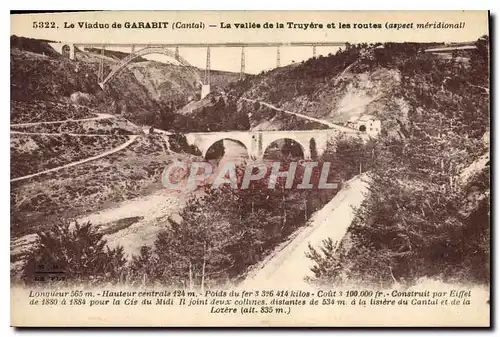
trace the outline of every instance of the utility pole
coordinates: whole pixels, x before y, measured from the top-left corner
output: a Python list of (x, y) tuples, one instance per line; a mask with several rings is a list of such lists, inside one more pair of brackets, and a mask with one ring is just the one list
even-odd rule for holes
[(279, 68), (280, 66), (280, 48), (281, 47), (277, 46), (277, 57), (276, 64), (276, 68)]
[(101, 83), (103, 82), (104, 78), (104, 51), (105, 47), (103, 44), (101, 47), (101, 55), (99, 63), (98, 74), (98, 82)]
[(208, 45), (207, 50), (206, 62), (205, 77), (205, 83), (206, 85), (210, 85), (210, 52), (210, 48)]
[(316, 58), (316, 47), (317, 46), (313, 45), (313, 58)]
[(176, 46), (175, 51), (175, 60), (178, 61), (179, 61), (179, 46)]
[(241, 50), (241, 63), (240, 76), (240, 80), (243, 80), (245, 72), (245, 52), (244, 45)]

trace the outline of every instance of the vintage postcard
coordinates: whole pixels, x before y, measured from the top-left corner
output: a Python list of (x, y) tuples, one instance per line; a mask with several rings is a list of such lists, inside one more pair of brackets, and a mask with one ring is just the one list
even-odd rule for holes
[(490, 327), (490, 44), (488, 11), (305, 12), (295, 11), (105, 11), (67, 13), (11, 14), (10, 62), (11, 325), (18, 327), (50, 326), (125, 327), (278, 327)]

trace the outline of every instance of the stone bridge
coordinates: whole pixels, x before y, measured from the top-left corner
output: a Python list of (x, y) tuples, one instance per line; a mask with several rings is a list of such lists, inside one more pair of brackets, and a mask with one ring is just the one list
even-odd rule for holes
[[(248, 153), (249, 158), (253, 160), (262, 160), (267, 148), (274, 142), (278, 140), (292, 140), (300, 145), (304, 159), (308, 160), (313, 159), (311, 153), (313, 150), (320, 156), (325, 150), (329, 140), (333, 141), (341, 132), (334, 129), (322, 129), (324, 130), (270, 131), (239, 131), (221, 132), (199, 133), (189, 133), (185, 135), (188, 143), (197, 146), (205, 157), (209, 149), (216, 143), (223, 140), (229, 140), (239, 143), (245, 147)], [(352, 133), (346, 136), (357, 137), (361, 134), (354, 129)]]

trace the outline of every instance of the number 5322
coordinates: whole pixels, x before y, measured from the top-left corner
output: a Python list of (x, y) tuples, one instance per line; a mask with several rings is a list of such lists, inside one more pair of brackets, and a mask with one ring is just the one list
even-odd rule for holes
[(33, 22), (33, 28), (57, 28), (55, 22)]

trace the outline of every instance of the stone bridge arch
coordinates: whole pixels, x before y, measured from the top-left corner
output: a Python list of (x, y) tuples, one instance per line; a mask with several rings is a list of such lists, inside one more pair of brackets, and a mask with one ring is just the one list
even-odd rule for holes
[(259, 157), (261, 157), (258, 159), (263, 159), (264, 156), (267, 149), (275, 142), (281, 140), (291, 140), (298, 144), (302, 152), (303, 159), (307, 159), (306, 160), (311, 158), (309, 148), (309, 144), (307, 143), (303, 143), (301, 139), (298, 139), (292, 135), (287, 135), (282, 133), (274, 136), (268, 136), (264, 137), (264, 139), (262, 143), (262, 152)]
[[(329, 130), (321, 130), (305, 131), (299, 130), (301, 131), (276, 131), (264, 132), (262, 135), (262, 152), (259, 156), (262, 158), (267, 148), (274, 142), (281, 139), (291, 139), (300, 145), (304, 155), (304, 159), (309, 160), (315, 160), (318, 158), (312, 158), (312, 155), (321, 156), (326, 148), (330, 137)], [(312, 153), (312, 148), (311, 144), (314, 144), (314, 153)]]
[(186, 139), (189, 144), (195, 145), (199, 148), (202, 153), (202, 155), (205, 159), (208, 151), (214, 144), (220, 141), (227, 140), (243, 145), (245, 147), (248, 157), (252, 159), (252, 136), (250, 132), (223, 132), (219, 133), (215, 132), (216, 133), (194, 133), (186, 134)]
[(210, 145), (204, 150), (202, 152), (203, 157), (208, 160), (207, 156), (209, 153), (210, 149), (213, 149), (215, 145), (219, 143), (223, 145), (224, 145), (224, 141), (230, 141), (240, 145), (241, 146), (245, 149), (246, 154), (249, 159), (251, 155), (250, 150), (250, 149), (247, 145), (240, 140), (235, 139), (231, 138), (221, 138)]

